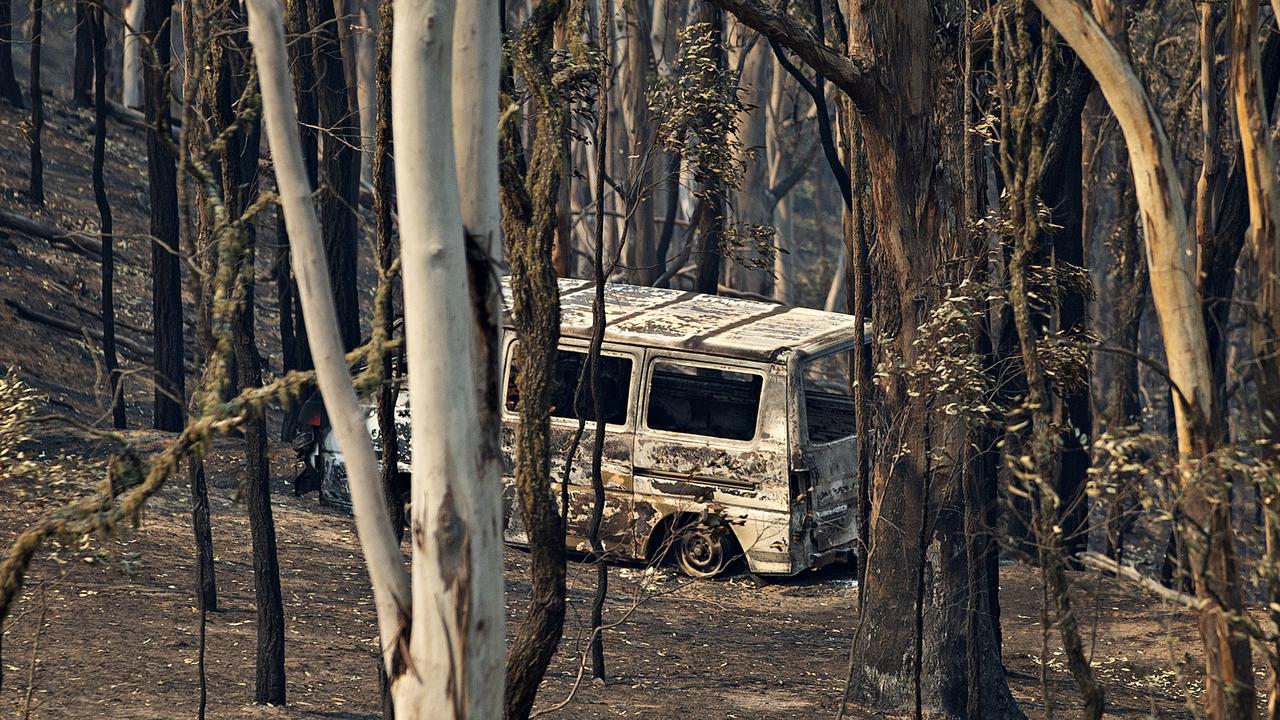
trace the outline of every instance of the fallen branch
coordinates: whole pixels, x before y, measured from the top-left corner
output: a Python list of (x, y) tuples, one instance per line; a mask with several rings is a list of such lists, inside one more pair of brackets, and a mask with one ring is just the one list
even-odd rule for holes
[(97, 238), (80, 232), (67, 232), (57, 227), (4, 210), (0, 210), (0, 227), (34, 238), (46, 240), (55, 249), (66, 250), (100, 262), (100, 243)]
[[(109, 115), (122, 124), (146, 132), (150, 126), (142, 112), (107, 99), (107, 110)], [(181, 123), (177, 118), (170, 118), (171, 127), (175, 130), (180, 129)]]
[[(18, 316), (23, 319), (57, 329), (79, 338), (87, 335), (100, 343), (103, 339), (103, 334), (101, 330), (95, 328), (82, 326), (66, 320), (31, 309), (10, 298), (4, 298), (4, 304), (14, 309)], [(149, 363), (152, 357), (152, 352), (127, 338), (117, 334), (116, 343), (122, 348), (132, 353), (139, 358)]]
[(782, 304), (781, 301), (769, 296), (753, 292), (740, 290), (721, 284), (717, 288), (717, 292), (723, 296), (744, 299), (773, 304)]
[(1166, 587), (1158, 581), (1142, 573), (1135, 567), (1122, 564), (1097, 552), (1088, 551), (1074, 556), (1085, 566), (1126, 579), (1160, 598), (1173, 604), (1180, 605), (1189, 609), (1199, 611), (1207, 603), (1191, 595)]

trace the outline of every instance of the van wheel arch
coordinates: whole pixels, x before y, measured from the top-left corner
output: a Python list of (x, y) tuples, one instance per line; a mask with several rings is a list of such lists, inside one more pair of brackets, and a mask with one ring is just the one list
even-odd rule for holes
[[(643, 557), (647, 565), (654, 566), (665, 563), (680, 566), (678, 555), (680, 548), (672, 534), (674, 529), (689, 526), (702, 526), (702, 516), (699, 512), (671, 512), (661, 518), (650, 533), (645, 543)], [(721, 545), (726, 557), (723, 569), (712, 575), (718, 575), (737, 563), (740, 558), (745, 563), (745, 555), (731, 524), (723, 531)]]

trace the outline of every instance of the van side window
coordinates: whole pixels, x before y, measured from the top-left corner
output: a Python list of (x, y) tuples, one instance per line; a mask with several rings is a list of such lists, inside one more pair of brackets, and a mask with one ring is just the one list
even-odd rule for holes
[[(574, 412), (574, 398), (587, 356), (585, 352), (561, 348), (558, 352), (552, 380), (551, 397), (551, 417), (577, 419), (579, 415), (588, 420), (594, 420), (594, 407), (591, 395), (589, 377), (583, 378), (584, 384), (578, 406), (578, 412)], [(630, 398), (632, 363), (630, 358), (601, 354), (600, 359), (600, 385), (602, 396), (602, 411), (607, 424), (626, 425)], [(519, 370), (517, 363), (519, 352), (518, 346), (513, 352), (505, 404), (508, 411), (515, 412), (518, 399), (517, 374)]]
[(648, 397), (647, 426), (652, 429), (734, 440), (750, 440), (755, 436), (763, 377), (755, 374), (680, 364), (664, 361), (654, 363)]
[(803, 384), (807, 435), (811, 443), (829, 443), (852, 436), (855, 432), (854, 402), (850, 383), (853, 351), (847, 350), (812, 359), (803, 366)]

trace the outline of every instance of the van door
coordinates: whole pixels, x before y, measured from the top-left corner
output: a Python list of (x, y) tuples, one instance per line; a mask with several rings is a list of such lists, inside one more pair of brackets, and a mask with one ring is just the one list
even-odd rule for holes
[(803, 514), (796, 524), (805, 529), (811, 553), (818, 556), (853, 547), (858, 516), (857, 497), (857, 464), (853, 398), (849, 382), (853, 350), (845, 348), (809, 356), (799, 353), (792, 357), (798, 366), (793, 372), (792, 397), (797, 409), (791, 434), (795, 475), (806, 502), (795, 507)]
[[(566, 339), (559, 349), (552, 380), (549, 447), (552, 491), (559, 511), (566, 459), (578, 439), (568, 476), (569, 496), (566, 543), (570, 549), (587, 551), (591, 512), (594, 505), (592, 482), (592, 460), (595, 432), (594, 411), (589, 381), (583, 373), (588, 353), (587, 345)], [(606, 426), (600, 473), (607, 493), (600, 538), (609, 554), (630, 558), (634, 546), (632, 450), (639, 355), (621, 347), (606, 346), (601, 354), (602, 411)], [(514, 474), (514, 432), (518, 424), (515, 349), (517, 343), (512, 341), (507, 357), (503, 439), (504, 453), (508, 455), (507, 476)], [(514, 503), (514, 489), (508, 482), (508, 523), (504, 535), (509, 542), (527, 543), (522, 519)], [(579, 439), (579, 416), (587, 418)], [(581, 394), (577, 393), (579, 381), (584, 383)]]
[(785, 560), (786, 520), (785, 370), (768, 365), (719, 360), (690, 353), (650, 351), (643, 384), (641, 420), (635, 439), (635, 486), (638, 542), (643, 542), (657, 523), (668, 517), (723, 512), (733, 526), (741, 550), (747, 554), (768, 553), (768, 544), (782, 544), (773, 551)]

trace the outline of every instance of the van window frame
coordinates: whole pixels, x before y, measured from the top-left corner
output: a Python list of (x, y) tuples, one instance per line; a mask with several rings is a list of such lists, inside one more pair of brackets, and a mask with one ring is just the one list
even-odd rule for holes
[[(637, 398), (642, 388), (638, 387), (637, 367), (641, 367), (644, 360), (642, 354), (606, 342), (600, 351), (603, 356), (625, 359), (631, 362), (626, 419), (626, 424), (605, 423), (606, 431), (629, 433), (638, 428), (637, 415)], [(507, 395), (511, 380), (515, 348), (520, 342), (513, 331), (508, 329), (511, 339), (507, 341), (503, 356), (502, 377), (500, 406), (501, 416), (504, 420), (515, 423), (519, 422), (519, 411), (507, 408)], [(580, 353), (585, 356), (590, 356), (590, 347), (588, 342), (565, 342), (572, 339), (562, 337), (557, 346), (557, 352), (566, 351)], [(576, 429), (580, 419), (573, 417), (560, 417), (549, 414), (549, 419), (552, 424), (564, 425)], [(585, 419), (585, 428), (591, 429), (596, 422), (591, 419)]]
[[(680, 353), (650, 351), (645, 358), (637, 425), (637, 432), (664, 439), (707, 444), (724, 445), (733, 449), (752, 449), (760, 443), (769, 375), (765, 368), (755, 363), (738, 363), (728, 359)], [(753, 434), (751, 438), (743, 440), (652, 428), (648, 424), (648, 415), (653, 374), (656, 365), (663, 362), (747, 374), (759, 377), (761, 381)]]
[[(855, 440), (858, 435), (856, 426), (852, 434), (823, 442), (815, 442), (810, 438), (808, 417), (807, 379), (804, 372), (804, 365), (841, 353), (856, 351), (856, 346), (850, 343), (841, 343), (812, 353), (804, 353), (798, 360), (795, 378), (795, 395), (802, 413), (796, 413), (800, 424), (796, 431), (798, 437), (802, 438), (805, 446), (814, 449), (819, 449)], [(850, 385), (850, 400), (855, 406), (853, 390)]]

